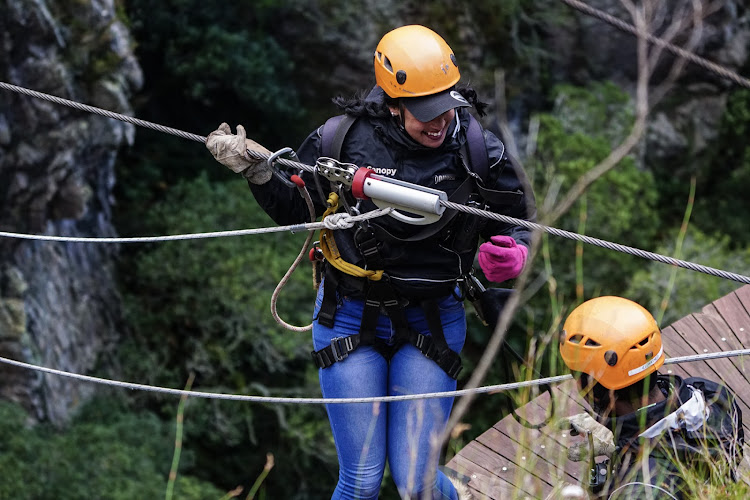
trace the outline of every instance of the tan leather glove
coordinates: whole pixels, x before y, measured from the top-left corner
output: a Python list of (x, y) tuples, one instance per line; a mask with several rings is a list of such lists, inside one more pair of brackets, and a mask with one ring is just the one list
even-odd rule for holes
[(265, 160), (259, 160), (252, 157), (247, 153), (247, 149), (263, 153), (270, 156), (271, 152), (261, 145), (250, 139), (246, 139), (246, 131), (242, 125), (237, 125), (237, 135), (232, 134), (228, 123), (222, 123), (217, 130), (210, 133), (206, 141), (206, 146), (216, 160), (236, 173), (240, 173), (252, 183), (260, 185), (269, 181), (273, 173)]
[(599, 423), (587, 413), (581, 413), (570, 417), (567, 417), (561, 420), (561, 428), (565, 428), (570, 429), (572, 435), (579, 434), (583, 435), (586, 439), (569, 447), (567, 453), (569, 460), (577, 462), (588, 458), (591, 451), (587, 434), (591, 434), (593, 438), (593, 450), (594, 456), (604, 456), (611, 457), (615, 450), (615, 446), (612, 432), (607, 428)]

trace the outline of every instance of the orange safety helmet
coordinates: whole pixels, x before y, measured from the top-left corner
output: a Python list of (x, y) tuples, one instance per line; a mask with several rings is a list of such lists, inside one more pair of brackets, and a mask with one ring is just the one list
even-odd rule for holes
[(660, 330), (653, 316), (642, 306), (628, 299), (612, 296), (603, 296), (586, 301), (574, 309), (565, 321), (560, 341), (560, 352), (565, 363), (573, 371), (586, 373), (607, 389), (616, 390), (629, 386), (654, 372), (664, 364), (664, 354)]
[(377, 84), (392, 98), (424, 96), (434, 94), (453, 87), (460, 80), (460, 75), (457, 62), (452, 50), (442, 37), (430, 29), (420, 25), (409, 25), (392, 30), (384, 35), (377, 46), (374, 56), (374, 65)]

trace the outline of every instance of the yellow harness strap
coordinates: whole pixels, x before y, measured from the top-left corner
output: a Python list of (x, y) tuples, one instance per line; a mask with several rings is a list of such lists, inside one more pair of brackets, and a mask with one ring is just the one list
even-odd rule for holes
[[(368, 270), (348, 262), (342, 259), (334, 239), (333, 230), (325, 228), (320, 230), (320, 241), (319, 246), (326, 260), (337, 269), (352, 276), (366, 278), (373, 281), (379, 281), (382, 277), (384, 270)], [(338, 204), (339, 196), (333, 192), (329, 194), (327, 202), (329, 206), (323, 215), (323, 219), (329, 215), (335, 213), (338, 209)]]

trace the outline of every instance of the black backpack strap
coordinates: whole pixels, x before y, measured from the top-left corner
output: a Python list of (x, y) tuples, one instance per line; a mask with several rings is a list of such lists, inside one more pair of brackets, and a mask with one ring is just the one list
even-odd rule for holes
[(488, 153), (481, 124), (469, 113), (469, 124), (467, 128), (466, 139), (464, 146), (469, 165), (472, 172), (476, 173), (483, 182), (488, 178), (489, 172), (489, 160)]
[(484, 186), (489, 177), (489, 160), (488, 153), (481, 124), (471, 115), (469, 115), (469, 123), (466, 134), (466, 141), (462, 147), (463, 154), (467, 161), (467, 168), (475, 175), (477, 190), (481, 197), (487, 202), (494, 205), (503, 205), (508, 206), (515, 205), (521, 202), (524, 194), (520, 191), (501, 191), (489, 189)]
[[(320, 132), (321, 138), (320, 150), (321, 156), (339, 160), (344, 140), (349, 130), (357, 118), (349, 115), (344, 114), (335, 116), (328, 119), (321, 128)], [(314, 179), (322, 203), (325, 207), (327, 197), (320, 182), (320, 176), (315, 174)]]
[(334, 324), (334, 318), (338, 304), (338, 298), (336, 294), (338, 287), (338, 274), (332, 265), (325, 265), (325, 280), (323, 283), (323, 291), (322, 304), (316, 318), (321, 325), (332, 328)]
[(342, 146), (347, 133), (357, 118), (350, 115), (345, 114), (332, 117), (327, 120), (323, 126), (321, 132), (321, 156), (337, 159), (340, 159)]

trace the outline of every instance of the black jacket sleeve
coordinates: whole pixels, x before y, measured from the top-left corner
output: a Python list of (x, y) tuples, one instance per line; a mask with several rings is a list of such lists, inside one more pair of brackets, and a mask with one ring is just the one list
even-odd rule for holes
[[(310, 214), (305, 201), (296, 188), (290, 187), (274, 175), (269, 182), (262, 185), (248, 184), (256, 200), (262, 209), (279, 225), (289, 225), (310, 222)], [(320, 155), (320, 128), (318, 128), (305, 139), (297, 152), (299, 162), (313, 166)], [(313, 174), (304, 171), (301, 175), (311, 196), (316, 209), (316, 216), (320, 217), (326, 209), (325, 200), (319, 192)], [(329, 185), (327, 180), (318, 178), (320, 185), (324, 187)], [(327, 193), (322, 193), (327, 197)]]

